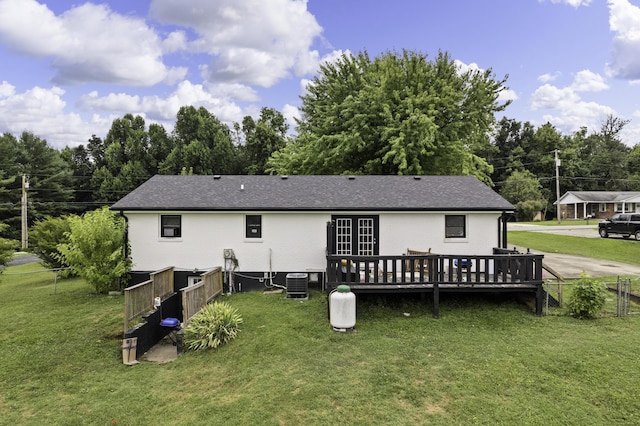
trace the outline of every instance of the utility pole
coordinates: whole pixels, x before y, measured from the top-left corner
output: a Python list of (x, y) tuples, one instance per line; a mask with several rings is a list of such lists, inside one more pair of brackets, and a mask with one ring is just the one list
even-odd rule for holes
[(21, 227), (22, 231), (21, 236), (21, 244), (22, 250), (28, 249), (28, 239), (27, 204), (27, 191), (29, 184), (27, 180), (26, 175), (22, 174), (22, 186), (21, 209)]
[(556, 190), (556, 194), (557, 216), (557, 223), (559, 224), (561, 223), (560, 202), (559, 204), (560, 196), (560, 192), (559, 171), (559, 167), (561, 163), (561, 161), (558, 157), (558, 153), (559, 151), (560, 150), (556, 149), (554, 150), (555, 158)]

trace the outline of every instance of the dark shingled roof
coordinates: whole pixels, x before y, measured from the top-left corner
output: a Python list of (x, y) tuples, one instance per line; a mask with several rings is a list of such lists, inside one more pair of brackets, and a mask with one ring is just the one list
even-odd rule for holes
[(631, 198), (640, 196), (640, 192), (634, 191), (569, 191), (561, 197), (560, 202), (570, 194), (586, 202), (603, 202), (601, 203), (621, 202)]
[(263, 176), (232, 175), (212, 176), (178, 176), (156, 175), (114, 204), (111, 210), (200, 210), (204, 211), (257, 210), (269, 211), (276, 210), (364, 211), (459, 210), (494, 211), (514, 211), (514, 206), (473, 176)]

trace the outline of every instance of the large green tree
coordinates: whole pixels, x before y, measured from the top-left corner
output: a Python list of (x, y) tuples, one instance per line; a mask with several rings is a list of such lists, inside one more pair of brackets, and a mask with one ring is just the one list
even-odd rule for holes
[(483, 151), (489, 144), (488, 134), (495, 120), (494, 113), (503, 110), (507, 104), (498, 102), (499, 93), (505, 89), (505, 80), (496, 80), (491, 71), (463, 70), (444, 52), (431, 61), (423, 53), (405, 50), (401, 53), (388, 52), (372, 60), (366, 52), (355, 55), (345, 54), (335, 62), (322, 64), (319, 75), (309, 84), (307, 93), (302, 97), (301, 118), (298, 124), (298, 138), (271, 157), (267, 171), (291, 174), (392, 174), (475, 175), (484, 180), (489, 181), (490, 166), (474, 152)]
[(140, 116), (135, 116), (127, 113), (123, 118), (114, 120), (103, 144), (104, 150), (102, 154), (96, 151), (99, 145), (95, 140), (95, 146), (91, 148), (92, 155), (101, 159), (102, 166), (96, 168), (91, 182), (97, 200), (105, 202), (111, 202), (115, 201), (145, 181), (154, 174), (154, 170), (150, 167), (149, 142), (149, 136), (146, 130), (144, 119)]
[(22, 183), (24, 178), (27, 197), (27, 217), (29, 225), (38, 219), (48, 215), (56, 216), (66, 212), (73, 197), (73, 190), (72, 173), (66, 162), (62, 158), (60, 152), (49, 146), (47, 141), (27, 131), (23, 131), (18, 139), (11, 134), (4, 134), (0, 139), (0, 150), (6, 157), (0, 155), (2, 166), (0, 170), (0, 220), (8, 225), (7, 234), (14, 239), (20, 239), (21, 231), (21, 217)]
[(631, 151), (620, 139), (620, 133), (629, 121), (610, 115), (601, 123), (601, 127), (599, 132), (593, 135), (593, 143), (594, 147), (590, 159), (589, 166), (598, 190), (629, 190), (628, 179), (629, 175), (628, 170), (628, 165), (629, 155)]
[(164, 174), (178, 174), (183, 169), (192, 169), (194, 174), (227, 174), (236, 172), (237, 152), (231, 140), (231, 132), (228, 126), (220, 121), (211, 113), (203, 107), (197, 109), (193, 106), (182, 106), (178, 112), (173, 137), (175, 145), (160, 167), (160, 172)]
[(20, 166), (17, 162), (19, 147), (18, 140), (11, 134), (5, 133), (0, 136), (0, 222), (5, 222), (6, 227), (13, 238), (20, 238), (20, 199), (21, 189)]
[(286, 143), (286, 137), (289, 127), (282, 113), (272, 108), (262, 108), (260, 115), (257, 121), (250, 116), (246, 116), (243, 120), (242, 125), (242, 131), (244, 138), (244, 152), (246, 163), (246, 172), (251, 175), (264, 174), (267, 161), (273, 153), (285, 147)]
[(535, 132), (534, 126), (528, 122), (523, 123), (503, 116), (497, 125), (493, 137), (494, 150), (484, 158), (493, 166), (492, 181), (498, 185), (502, 185), (507, 178), (515, 171), (521, 171), (526, 170), (528, 165), (527, 154), (533, 144), (533, 136)]
[(65, 147), (61, 152), (62, 159), (66, 162), (72, 171), (74, 185), (73, 186), (74, 196), (73, 203), (76, 212), (81, 213), (88, 207), (93, 207), (93, 193), (91, 185), (91, 178), (95, 169), (95, 164), (91, 158), (90, 152), (81, 144), (73, 148)]

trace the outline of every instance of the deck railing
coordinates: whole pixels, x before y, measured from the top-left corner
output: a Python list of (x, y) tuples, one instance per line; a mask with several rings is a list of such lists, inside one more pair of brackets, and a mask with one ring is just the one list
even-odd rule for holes
[(434, 316), (438, 317), (439, 291), (530, 291), (536, 293), (536, 313), (540, 315), (543, 279), (542, 268), (543, 255), (529, 254), (521, 254), (514, 251), (505, 251), (504, 253), (488, 255), (444, 255), (438, 254), (416, 255), (353, 256), (335, 255), (327, 255), (326, 288), (328, 292), (340, 285), (347, 284), (355, 292), (434, 292)]
[(218, 267), (201, 274), (202, 280), (194, 285), (181, 289), (182, 295), (183, 320), (186, 325), (191, 318), (216, 296), (222, 293), (223, 289), (223, 281), (222, 268)]
[(174, 267), (168, 267), (150, 274), (150, 279), (136, 285), (129, 287), (124, 290), (124, 303), (125, 307), (124, 324), (124, 328), (125, 334), (134, 319), (154, 309), (154, 300), (156, 297), (163, 298), (174, 291)]
[(370, 284), (395, 286), (400, 284), (457, 285), (464, 283), (476, 285), (534, 285), (542, 282), (542, 263), (543, 255), (508, 253), (510, 254), (478, 255), (441, 255), (437, 254), (423, 255), (363, 256), (343, 256), (333, 255), (327, 256), (327, 284), (328, 288), (343, 284)]
[(153, 295), (153, 281), (147, 280), (124, 290), (124, 305), (125, 309), (124, 320), (124, 329), (125, 333), (129, 329), (129, 325), (133, 319), (153, 309), (154, 296)]
[(150, 279), (154, 284), (154, 297), (160, 297), (162, 298), (167, 295), (174, 291), (174, 267), (166, 267), (166, 268), (156, 271), (150, 274)]

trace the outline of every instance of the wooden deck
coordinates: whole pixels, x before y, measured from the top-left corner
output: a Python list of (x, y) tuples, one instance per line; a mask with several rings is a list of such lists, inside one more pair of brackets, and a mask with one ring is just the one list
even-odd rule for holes
[(466, 256), (433, 254), (421, 255), (369, 256), (343, 256), (333, 255), (327, 256), (326, 291), (330, 292), (339, 285), (347, 284), (354, 293), (408, 293), (412, 292), (433, 293), (434, 317), (439, 317), (439, 292), (530, 292), (536, 296), (536, 315), (541, 315), (543, 296), (542, 255), (525, 254), (499, 249), (495, 249), (496, 254)]

